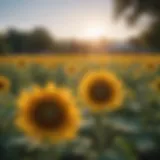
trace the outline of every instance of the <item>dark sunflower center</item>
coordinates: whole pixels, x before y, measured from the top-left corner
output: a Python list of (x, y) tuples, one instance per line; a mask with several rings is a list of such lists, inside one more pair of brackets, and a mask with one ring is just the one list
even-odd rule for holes
[(154, 67), (154, 65), (153, 64), (149, 64), (148, 67), (149, 69), (153, 69)]
[(4, 87), (4, 85), (1, 81), (0, 83), (0, 89), (3, 89)]
[(90, 92), (89, 95), (90, 93), (90, 98), (97, 103), (105, 103), (108, 99), (109, 101), (112, 95), (112, 86), (110, 86), (110, 84), (103, 80), (98, 80), (94, 82), (91, 86), (89, 92)]
[(23, 66), (25, 63), (22, 61), (20, 61), (19, 64), (21, 66)]
[(50, 129), (54, 129), (58, 128), (63, 124), (64, 120), (65, 114), (62, 108), (63, 108), (62, 104), (59, 103), (55, 101), (42, 101), (38, 103), (37, 104), (33, 113), (33, 118), (35, 122), (39, 127), (50, 130)]

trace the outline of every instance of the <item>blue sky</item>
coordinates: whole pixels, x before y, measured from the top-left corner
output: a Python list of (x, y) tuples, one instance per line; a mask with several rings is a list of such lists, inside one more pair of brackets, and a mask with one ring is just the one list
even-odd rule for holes
[(5, 29), (9, 27), (16, 27), (22, 29), (30, 29), (36, 26), (43, 26), (47, 28), (52, 34), (58, 37), (64, 37), (62, 38), (68, 37), (87, 38), (87, 34), (89, 36), (96, 33), (90, 33), (90, 30), (102, 32), (104, 36), (111, 38), (123, 39), (129, 37), (129, 36), (138, 34), (142, 28), (142, 24), (139, 24), (132, 29), (128, 28), (123, 19), (122, 19), (117, 22), (112, 21), (112, 0), (0, 0), (0, 28), (1, 30)]

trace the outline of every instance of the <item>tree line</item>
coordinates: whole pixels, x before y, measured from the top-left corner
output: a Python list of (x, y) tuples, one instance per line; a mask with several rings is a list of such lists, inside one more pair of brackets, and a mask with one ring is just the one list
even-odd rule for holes
[(8, 29), (5, 33), (0, 33), (0, 55), (13, 54), (34, 54), (39, 53), (37, 54), (44, 53), (70, 53), (72, 52), (77, 53), (81, 52), (82, 53), (92, 52), (98, 49), (102, 48), (102, 43), (104, 48), (106, 44), (106, 43), (105, 39), (101, 40), (101, 44), (97, 48), (93, 46), (90, 42), (77, 40), (75, 39), (59, 40), (53, 37), (46, 29), (41, 27), (37, 27), (29, 31), (22, 31), (18, 29), (12, 28)]

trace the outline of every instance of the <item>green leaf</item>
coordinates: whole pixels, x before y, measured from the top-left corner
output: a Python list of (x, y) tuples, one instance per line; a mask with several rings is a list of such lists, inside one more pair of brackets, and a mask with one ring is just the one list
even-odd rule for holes
[(136, 154), (135, 154), (133, 145), (128, 141), (125, 139), (121, 137), (117, 137), (115, 141), (116, 146), (120, 149), (119, 150), (123, 155), (126, 160), (136, 160), (137, 158), (136, 159)]

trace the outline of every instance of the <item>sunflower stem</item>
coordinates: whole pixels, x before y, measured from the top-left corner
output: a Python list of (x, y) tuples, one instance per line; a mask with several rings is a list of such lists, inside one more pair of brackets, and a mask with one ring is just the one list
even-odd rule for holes
[(59, 160), (61, 155), (59, 150), (58, 147), (59, 146), (54, 146), (52, 149), (53, 157), (55, 160)]
[(100, 113), (94, 115), (95, 123), (95, 130), (97, 142), (97, 152), (99, 155), (103, 154), (105, 146), (104, 147), (105, 143), (104, 145), (105, 142), (104, 137), (105, 139), (104, 130), (103, 119), (103, 115)]

